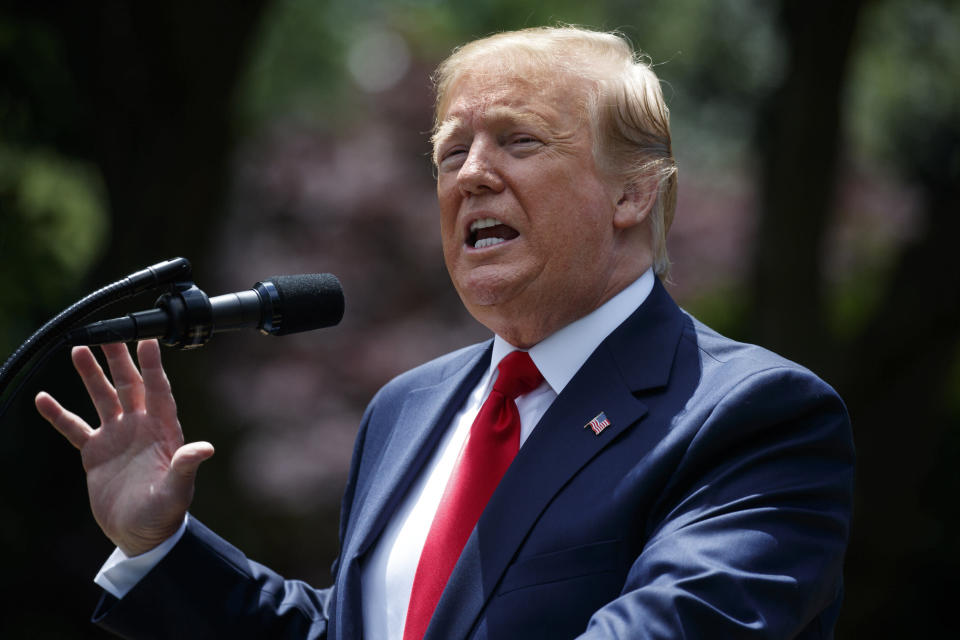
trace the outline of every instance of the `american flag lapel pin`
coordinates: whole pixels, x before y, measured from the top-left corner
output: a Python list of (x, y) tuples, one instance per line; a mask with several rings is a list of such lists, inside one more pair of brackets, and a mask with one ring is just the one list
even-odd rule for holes
[(585, 428), (589, 427), (597, 436), (607, 427), (611, 424), (604, 412), (601, 412), (583, 427)]

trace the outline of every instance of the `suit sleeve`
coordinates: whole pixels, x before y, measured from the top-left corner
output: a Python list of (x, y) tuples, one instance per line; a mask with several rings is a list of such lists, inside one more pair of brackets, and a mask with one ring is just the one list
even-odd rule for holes
[(841, 598), (841, 573), (851, 514), (853, 474), (853, 448), (849, 420), (842, 402), (831, 388), (804, 369), (780, 368), (753, 373), (708, 407), (650, 520), (646, 540), (630, 569), (621, 595), (593, 614), (583, 638), (596, 639), (760, 638), (831, 637)]
[(325, 638), (331, 594), (331, 589), (316, 590), (302, 582), (285, 580), (273, 571), (248, 559), (239, 551), (196, 520), (191, 518), (184, 536), (161, 563), (141, 580), (121, 601), (105, 593), (95, 611), (92, 621), (121, 637), (146, 639), (235, 638)]

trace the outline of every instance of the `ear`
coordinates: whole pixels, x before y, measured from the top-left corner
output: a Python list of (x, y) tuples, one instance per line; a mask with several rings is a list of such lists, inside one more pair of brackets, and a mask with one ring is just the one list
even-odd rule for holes
[(647, 178), (637, 182), (624, 185), (619, 198), (615, 205), (615, 211), (613, 221), (615, 228), (623, 230), (641, 224), (648, 216), (658, 194), (658, 185), (656, 180), (652, 178)]

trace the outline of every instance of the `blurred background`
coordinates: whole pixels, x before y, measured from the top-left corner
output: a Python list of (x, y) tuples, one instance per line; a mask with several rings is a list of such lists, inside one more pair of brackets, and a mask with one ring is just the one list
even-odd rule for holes
[[(442, 265), (427, 132), (431, 123), (430, 71), (457, 44), (499, 30), (562, 22), (623, 31), (656, 65), (670, 106), (680, 177), (679, 207), (669, 243), (674, 266), (670, 290), (686, 309), (729, 336), (762, 344), (811, 367), (839, 390), (852, 411), (858, 454), (857, 503), (839, 638), (936, 637), (950, 633), (960, 573), (960, 272), (953, 253), (960, 224), (960, 3), (945, 0), (594, 0), (471, 0), (253, 0), (235, 3), (101, 1), (80, 3), (4, 0), (0, 13), (0, 361), (57, 312), (96, 288), (163, 259), (182, 255), (192, 260), (196, 283), (211, 295), (248, 288), (268, 275), (328, 271), (342, 278), (348, 312), (338, 328), (281, 338), (222, 333), (200, 352), (164, 351), (188, 439), (213, 441), (218, 454), (202, 467), (193, 513), (253, 557), (289, 576), (326, 587), (335, 552), (339, 502), (360, 414), (375, 390), (400, 371), (488, 335), (461, 307)], [(32, 396), (42, 387), (96, 423), (65, 353), (55, 355), (0, 420), (0, 545), (5, 551), (0, 636), (14, 638), (102, 638), (87, 620), (99, 594), (91, 579), (112, 548), (89, 515), (79, 455), (32, 411)], [(152, 306), (153, 294), (107, 310), (108, 317)]]

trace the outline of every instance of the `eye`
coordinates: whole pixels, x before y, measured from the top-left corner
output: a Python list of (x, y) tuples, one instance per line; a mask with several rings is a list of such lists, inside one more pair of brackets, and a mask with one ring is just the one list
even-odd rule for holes
[(468, 147), (461, 145), (457, 145), (441, 151), (439, 158), (439, 166), (442, 168), (451, 168), (457, 166), (462, 163), (468, 152)]
[(512, 134), (507, 139), (507, 145), (519, 151), (524, 151), (536, 148), (543, 144), (539, 138), (533, 135), (525, 133)]

